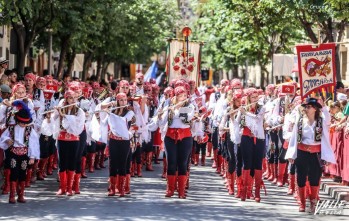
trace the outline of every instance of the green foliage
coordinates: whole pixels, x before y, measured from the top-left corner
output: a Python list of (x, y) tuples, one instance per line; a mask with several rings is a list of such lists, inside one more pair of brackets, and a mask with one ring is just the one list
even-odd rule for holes
[(154, 52), (159, 52), (166, 47), (166, 42), (165, 38), (170, 36), (174, 28), (174, 24), (178, 17), (178, 10), (176, 6), (176, 1), (150, 0), (76, 0), (0, 0), (0, 3), (4, 2), (5, 7), (4, 12), (0, 11), (4, 16), (1, 22), (3, 24), (23, 24), (28, 32), (32, 32), (36, 47), (47, 48), (48, 34), (44, 29), (51, 28), (53, 37), (53, 47), (55, 51), (60, 51), (64, 49), (69, 54), (72, 50), (76, 53), (92, 53), (95, 60), (103, 57), (105, 62), (121, 61), (132, 62), (146, 62)]
[[(260, 1), (242, 0), (210, 0), (200, 8), (201, 15), (196, 27), (201, 40), (207, 42), (203, 50), (205, 61), (211, 66), (217, 68), (230, 69), (234, 65), (243, 64), (248, 60), (250, 64), (257, 62), (263, 66), (269, 62), (273, 51), (278, 53), (283, 52), (291, 53), (294, 42), (302, 39), (302, 33), (299, 26), (292, 15), (287, 12), (287, 8), (279, 5), (274, 1), (270, 1), (264, 0)], [(274, 40), (268, 38), (274, 33), (278, 33), (280, 37), (277, 47)]]

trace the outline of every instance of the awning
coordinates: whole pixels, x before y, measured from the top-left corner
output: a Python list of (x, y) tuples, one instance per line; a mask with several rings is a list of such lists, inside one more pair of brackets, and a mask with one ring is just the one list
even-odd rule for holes
[(274, 54), (273, 57), (273, 73), (274, 77), (277, 76), (289, 76), (294, 72), (298, 72), (298, 67), (297, 56), (292, 54)]

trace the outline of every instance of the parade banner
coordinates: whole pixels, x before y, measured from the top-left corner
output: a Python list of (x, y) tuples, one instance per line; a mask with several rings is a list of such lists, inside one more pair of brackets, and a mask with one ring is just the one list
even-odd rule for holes
[(336, 52), (334, 43), (327, 44), (321, 44), (318, 46), (306, 45), (296, 46), (297, 50), (298, 60), (299, 74), (301, 94), (302, 99), (311, 95), (319, 95), (325, 98), (331, 97), (334, 98), (334, 92), (336, 72), (335, 61), (335, 56)]
[(188, 45), (185, 41), (173, 40), (170, 43), (168, 53), (168, 68), (167, 66), (168, 80), (170, 81), (173, 79), (181, 79), (194, 80), (198, 82), (200, 71), (200, 47), (201, 47), (200, 43), (192, 42), (188, 42)]

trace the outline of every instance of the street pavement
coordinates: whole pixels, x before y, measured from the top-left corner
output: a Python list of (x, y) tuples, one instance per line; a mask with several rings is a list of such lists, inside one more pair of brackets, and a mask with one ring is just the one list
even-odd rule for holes
[[(240, 220), (246, 221), (269, 220), (267, 221), (278, 220), (282, 221), (291, 220), (305, 220), (335, 221), (349, 220), (349, 216), (313, 215), (298, 212), (298, 207), (293, 197), (286, 196), (287, 187), (277, 188), (266, 181), (267, 196), (262, 195), (262, 203), (256, 203), (250, 199), (245, 202), (228, 195), (223, 185), (223, 179), (215, 173), (211, 167), (211, 161), (207, 159), (207, 166), (191, 166), (190, 187), (186, 201), (175, 196), (171, 198), (165, 198), (166, 181), (161, 178), (162, 165), (154, 165), (155, 171), (151, 172), (143, 171), (143, 178), (132, 178), (131, 187), (131, 194), (123, 198), (115, 197), (107, 197), (107, 185), (108, 170), (104, 169), (88, 175), (89, 177), (81, 180), (81, 194), (70, 197), (64, 196), (56, 196), (55, 194), (58, 189), (57, 177), (51, 176), (44, 181), (38, 181), (26, 190), (27, 204), (8, 204), (8, 195), (0, 195), (0, 220), (41, 220), (129, 220), (154, 220), (158, 221), (163, 220), (169, 221), (174, 220)], [(329, 197), (321, 195), (322, 200)]]

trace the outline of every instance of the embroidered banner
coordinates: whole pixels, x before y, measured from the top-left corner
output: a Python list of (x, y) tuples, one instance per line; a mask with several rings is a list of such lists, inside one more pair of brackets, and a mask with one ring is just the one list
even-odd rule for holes
[(306, 45), (296, 46), (297, 50), (299, 71), (300, 86), (302, 98), (308, 97), (312, 94), (320, 95), (326, 98), (330, 97), (334, 98), (334, 92), (336, 72), (335, 61), (335, 56), (336, 52), (334, 43), (327, 44), (321, 44), (317, 47), (318, 46)]
[(186, 42), (177, 40), (172, 40), (170, 43), (170, 47), (168, 57), (168, 63), (169, 69), (168, 71), (169, 75), (168, 77), (170, 82), (173, 79), (180, 79), (195, 80), (197, 83), (198, 79), (200, 70), (200, 43), (193, 42), (189, 42), (187, 47)]

